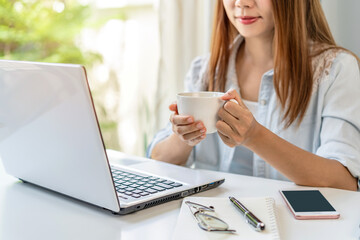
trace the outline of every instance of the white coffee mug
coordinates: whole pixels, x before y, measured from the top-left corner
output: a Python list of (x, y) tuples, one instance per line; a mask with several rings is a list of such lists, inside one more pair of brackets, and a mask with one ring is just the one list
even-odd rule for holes
[(216, 127), (216, 123), (219, 119), (218, 116), (218, 112), (225, 102), (219, 98), (224, 95), (224, 93), (218, 92), (188, 92), (186, 93), (177, 93), (177, 106), (179, 115), (186, 115), (193, 116), (195, 121), (202, 121), (206, 127), (207, 133), (213, 133), (217, 131)]

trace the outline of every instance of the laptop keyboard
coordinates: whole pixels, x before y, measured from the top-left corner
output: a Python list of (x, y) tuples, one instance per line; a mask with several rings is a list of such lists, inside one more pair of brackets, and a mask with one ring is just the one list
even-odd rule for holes
[(147, 175), (141, 175), (128, 172), (123, 170), (111, 169), (115, 185), (116, 190), (118, 194), (118, 196), (124, 199), (139, 198), (147, 196), (155, 193), (164, 191), (168, 190), (182, 186), (182, 184), (180, 183), (157, 177)]

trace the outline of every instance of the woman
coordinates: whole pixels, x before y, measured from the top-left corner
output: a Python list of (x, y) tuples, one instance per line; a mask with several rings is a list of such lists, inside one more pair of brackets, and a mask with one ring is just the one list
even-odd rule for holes
[(352, 190), (358, 190), (360, 170), (360, 101), (356, 99), (360, 94), (360, 83), (358, 59), (355, 55), (335, 44), (321, 7), (319, 0), (219, 0), (217, 3), (210, 56), (195, 59), (185, 81), (187, 91), (227, 91), (222, 100), (236, 99), (237, 103), (228, 100), (218, 114), (221, 120), (217, 122), (218, 133), (206, 135), (206, 129), (202, 123), (194, 121), (193, 116), (178, 116), (176, 103), (169, 106), (174, 113), (170, 118), (171, 124), (156, 135), (148, 150), (148, 157), (177, 164), (195, 165), (196, 167), (283, 180), (291, 180), (300, 185), (331, 187)]

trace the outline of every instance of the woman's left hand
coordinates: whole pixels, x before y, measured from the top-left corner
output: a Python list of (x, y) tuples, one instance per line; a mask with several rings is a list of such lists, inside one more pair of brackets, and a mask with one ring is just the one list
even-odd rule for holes
[[(218, 134), (226, 145), (233, 147), (240, 145), (246, 145), (249, 141), (255, 131), (255, 129), (258, 124), (251, 112), (249, 110), (242, 101), (239, 94), (233, 88), (224, 94), (220, 99), (227, 101), (221, 109), (219, 110), (218, 115), (221, 119), (215, 124), (218, 130)], [(233, 99), (237, 101), (229, 101)]]

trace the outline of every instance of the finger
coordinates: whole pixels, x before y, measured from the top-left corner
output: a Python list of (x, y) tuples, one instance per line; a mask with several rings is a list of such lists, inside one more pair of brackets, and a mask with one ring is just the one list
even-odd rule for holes
[(169, 110), (172, 111), (173, 111), (177, 114), (178, 114), (177, 103), (176, 101), (174, 102), (173, 103), (169, 105)]
[(228, 112), (228, 111), (224, 109), (226, 108), (222, 108), (218, 111), (218, 115), (221, 120), (229, 125), (231, 126), (229, 127), (235, 126), (239, 120), (240, 119), (236, 116), (233, 115), (238, 115), (240, 114)]
[(236, 90), (235, 89), (231, 89), (227, 91), (221, 98), (222, 100), (229, 101), (232, 99), (236, 100), (237, 103), (241, 106), (242, 106), (246, 108), (245, 104), (242, 101), (240, 96)]
[(242, 107), (238, 104), (231, 101), (227, 101), (223, 106), (224, 107), (219, 110), (220, 113), (220, 110), (225, 110), (222, 113), (226, 112), (230, 114), (237, 119), (241, 119), (241, 118), (244, 114), (247, 109)]
[(193, 132), (183, 135), (183, 139), (186, 141), (195, 141), (197, 139), (201, 139), (201, 136), (205, 136), (205, 132), (200, 130), (196, 130), (198, 131)]
[(172, 123), (176, 125), (186, 125), (190, 124), (194, 122), (194, 120), (192, 116), (188, 116), (182, 115), (173, 114), (171, 120)]
[(237, 145), (229, 138), (225, 135), (218, 131), (218, 133), (223, 142), (230, 147), (233, 147)]
[(174, 116), (178, 114), (174, 113), (170, 115), (169, 121), (173, 124), (175, 124), (173, 122), (173, 118), (176, 117)]
[(236, 133), (229, 124), (224, 121), (220, 120), (221, 121), (217, 121), (216, 126), (216, 127), (218, 131), (219, 132), (224, 135), (228, 138), (232, 139), (233, 138), (235, 133)]
[(206, 134), (202, 134), (201, 136), (194, 139), (190, 141), (189, 140), (190, 145), (195, 146), (196, 145), (204, 139), (206, 138)]
[(199, 122), (195, 122), (197, 123), (185, 125), (177, 125), (175, 126), (175, 130), (178, 134), (183, 135), (199, 131), (202, 133), (205, 133), (206, 131), (205, 127), (204, 127), (203, 123)]
[[(243, 111), (245, 110), (238, 109), (240, 110), (236, 111), (232, 109), (225, 109), (225, 107), (223, 108), (221, 108), (218, 113), (219, 118), (230, 126), (233, 131), (233, 132), (238, 133), (236, 126), (237, 127), (240, 123), (240, 125), (244, 123), (243, 118), (247, 114)], [(228, 108), (227, 106), (226, 108)]]
[[(243, 111), (240, 115), (242, 117), (238, 118), (234, 117), (232, 114), (225, 110), (221, 110), (218, 114), (220, 118), (231, 130), (232, 135), (230, 136), (235, 142), (242, 141), (239, 137), (244, 137), (246, 132), (247, 132), (251, 124), (251, 119), (250, 119), (252, 116), (250, 112), (246, 113), (247, 110)], [(223, 130), (227, 130), (229, 129), (225, 129)]]

